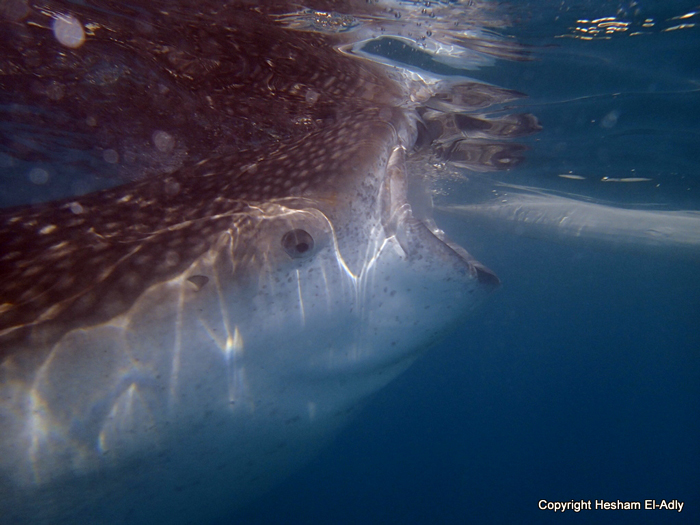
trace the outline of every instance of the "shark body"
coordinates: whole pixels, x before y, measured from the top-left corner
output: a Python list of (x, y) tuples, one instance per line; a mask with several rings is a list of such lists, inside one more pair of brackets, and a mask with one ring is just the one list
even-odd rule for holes
[[(2, 135), (3, 147), (22, 162), (56, 161), (62, 155), (80, 157), (79, 167), (106, 169), (115, 177), (137, 179), (110, 189), (4, 210), (0, 220), (0, 513), (8, 523), (135, 523), (207, 521), (261, 493), (304, 461), (343, 425), (364, 398), (389, 382), (499, 284), (495, 275), (435, 229), (414, 218), (407, 197), (406, 159), (415, 154), (416, 144), (438, 145), (448, 161), (473, 158), (451, 116), (518, 95), (461, 79), (449, 81), (374, 62), (353, 47), (367, 35), (355, 35), (350, 43), (337, 35), (354, 28), (397, 19), (381, 2), (380, 17), (365, 15), (365, 3), (354, 18), (330, 11), (346, 4), (309, 6), (302, 10), (276, 2), (168, 3), (131, 4), (96, 1), (83, 5), (53, 1), (8, 4), (3, 13), (1, 86), (6, 120), (13, 126)], [(491, 141), (480, 159), (508, 163), (508, 156)], [(430, 108), (432, 123), (427, 127), (419, 109)]]
[(675, 257), (697, 259), (700, 245), (700, 213), (693, 211), (671, 211), (628, 208), (550, 194), (532, 189), (506, 192), (499, 188), (501, 195), (496, 199), (476, 204), (444, 206), (438, 207), (440, 211), (466, 218), (472, 227), (499, 229), (520, 235), (579, 246), (587, 246), (598, 250), (654, 253)]

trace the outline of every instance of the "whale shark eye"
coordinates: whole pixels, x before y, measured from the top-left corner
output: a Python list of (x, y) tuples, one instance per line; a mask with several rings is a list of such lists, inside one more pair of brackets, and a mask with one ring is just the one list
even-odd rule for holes
[(289, 256), (293, 258), (302, 258), (307, 257), (313, 253), (314, 241), (311, 235), (303, 229), (294, 229), (284, 234), (281, 240), (281, 244)]

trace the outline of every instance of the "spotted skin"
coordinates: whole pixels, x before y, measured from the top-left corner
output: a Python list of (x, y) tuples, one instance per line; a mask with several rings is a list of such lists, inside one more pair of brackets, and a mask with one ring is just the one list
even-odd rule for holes
[(102, 321), (126, 310), (146, 287), (180, 273), (209, 248), (218, 236), (245, 219), (245, 210), (268, 201), (309, 195), (332, 198), (342, 184), (342, 166), (350, 164), (353, 158), (366, 152), (366, 141), (376, 128), (378, 136), (391, 134), (391, 127), (377, 120), (377, 111), (366, 110), (354, 114), (355, 124), (331, 127), (312, 134), (299, 144), (282, 145), (256, 162), (241, 163), (236, 155), (205, 159), (164, 177), (155, 177), (77, 199), (8, 211), (1, 218), (0, 241), (5, 251), (0, 259), (2, 310), (0, 317), (1, 338), (26, 337), (26, 329), (57, 323), (72, 328)]
[[(145, 180), (63, 202), (6, 211), (0, 219), (1, 279), (0, 335), (9, 339), (26, 337), (26, 327), (56, 323), (73, 328), (97, 322), (124, 311), (147, 286), (177, 274), (211, 246), (212, 240), (236, 222), (234, 215), (268, 200), (316, 193), (318, 187), (329, 187), (348, 160), (359, 154), (360, 137), (371, 135), (379, 115), (393, 113), (387, 103), (398, 100), (399, 91), (381, 69), (340, 56), (320, 35), (309, 34), (300, 40), (289, 30), (272, 24), (253, 8), (213, 10), (200, 16), (219, 22), (205, 30), (189, 31), (192, 20), (173, 13), (159, 21), (118, 4), (121, 16), (52, 3), (36, 5), (22, 21), (4, 24), (2, 69), (10, 74), (0, 76), (4, 96), (21, 108), (45, 108), (49, 111), (11, 111), (9, 117), (24, 124), (72, 134), (72, 148), (125, 151), (132, 142), (151, 143), (153, 130), (168, 130), (183, 153), (177, 169), (158, 158), (123, 166)], [(87, 25), (97, 26), (86, 45), (76, 50), (66, 49), (50, 34), (50, 14), (59, 12), (67, 7)], [(50, 94), (60, 86), (61, 99), (52, 101)], [(351, 128), (343, 121), (351, 114), (355, 123)], [(24, 155), (31, 159), (40, 154), (31, 150)]]

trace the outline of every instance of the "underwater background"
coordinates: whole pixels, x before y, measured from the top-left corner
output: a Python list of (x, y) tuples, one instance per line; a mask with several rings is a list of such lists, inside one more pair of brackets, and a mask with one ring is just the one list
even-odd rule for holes
[[(457, 242), (499, 274), (503, 286), (451, 336), (434, 347), (407, 372), (374, 397), (358, 418), (310, 465), (226, 523), (286, 524), (563, 523), (700, 523), (700, 258), (661, 249), (637, 253), (533, 239), (469, 225), (468, 220), (436, 214), (437, 223)], [(529, 95), (504, 109), (536, 115), (543, 131), (520, 141), (528, 146), (524, 162), (510, 171), (493, 174), (469, 173), (449, 186), (447, 199), (453, 203), (469, 201), (475, 186), (500, 182), (577, 195), (602, 202), (658, 210), (699, 210), (700, 198), (700, 5), (691, 1), (552, 1), (508, 2), (499, 6), (515, 23), (504, 33), (527, 47), (531, 61), (502, 61), (465, 75)], [(538, 509), (539, 501), (592, 500), (593, 510), (557, 512)], [(595, 510), (595, 500), (641, 502), (642, 510)], [(644, 501), (684, 501), (683, 510), (644, 510)]]
[[(458, 524), (547, 523), (683, 524), (700, 523), (700, 246), (695, 254), (666, 248), (640, 251), (564, 243), (514, 234), (436, 210), (435, 219), (448, 236), (497, 273), (503, 285), (490, 299), (395, 381), (371, 398), (358, 416), (317, 458), (264, 496), (218, 523), (223, 524)], [(487, 117), (527, 112), (537, 118), (543, 130), (514, 141), (526, 145), (523, 162), (510, 170), (486, 173), (463, 171), (460, 176), (440, 181), (436, 205), (467, 203), (503, 184), (648, 210), (700, 210), (700, 3), (686, 0), (517, 0), (493, 3), (511, 23), (500, 35), (524, 47), (527, 61), (496, 60), (491, 66), (465, 72), (435, 62), (431, 69), (444, 75), (461, 75), (528, 95), (487, 110)], [(541, 502), (590, 501), (681, 501), (683, 510), (540, 510)], [(0, 207), (31, 201), (46, 172), (41, 170), (21, 186), (9, 175), (0, 181)], [(41, 201), (98, 189), (110, 182), (71, 172), (43, 195)], [(408, 63), (426, 59), (399, 45), (378, 51)], [(0, 153), (0, 168), (10, 174), (9, 158)]]

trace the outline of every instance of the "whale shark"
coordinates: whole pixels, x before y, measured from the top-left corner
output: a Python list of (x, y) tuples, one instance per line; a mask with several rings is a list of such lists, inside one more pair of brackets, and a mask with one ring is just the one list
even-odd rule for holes
[[(482, 31), (492, 13), (478, 2), (305, 2), (148, 2), (20, 0), (3, 3), (0, 68), (3, 170), (26, 172), (27, 195), (11, 195), (0, 217), (0, 510), (3, 523), (205, 523), (257, 497), (304, 462), (353, 417), (369, 395), (386, 385), (500, 285), (497, 276), (421, 214), (414, 213), (410, 196), (418, 191), (406, 164), (427, 161), (494, 170), (514, 166), (523, 150), (507, 140), (537, 129), (527, 116), (485, 116), (483, 109), (523, 95), (469, 79), (408, 67), (392, 55), (369, 52), (374, 43), (422, 53), (444, 67), (474, 68), (499, 58), (520, 59), (517, 47)], [(69, 185), (86, 173), (98, 173), (91, 186)]]
[(697, 259), (700, 254), (700, 212), (688, 210), (645, 209), (638, 207), (625, 207), (597, 201), (576, 195), (560, 195), (534, 188), (499, 184), (493, 186), (496, 196), (484, 201), (469, 204), (437, 205), (435, 210), (466, 219), (472, 227), (498, 230), (522, 236), (608, 252), (658, 254), (668, 258)]

